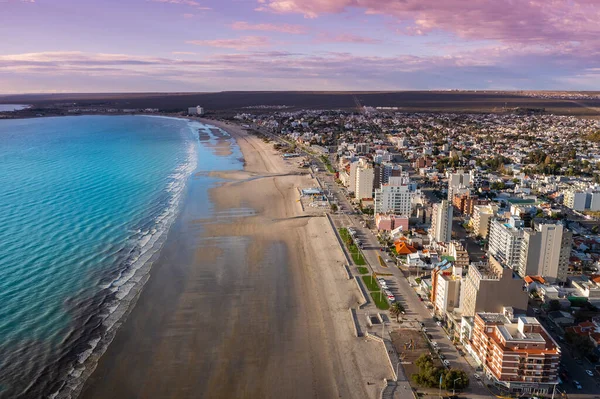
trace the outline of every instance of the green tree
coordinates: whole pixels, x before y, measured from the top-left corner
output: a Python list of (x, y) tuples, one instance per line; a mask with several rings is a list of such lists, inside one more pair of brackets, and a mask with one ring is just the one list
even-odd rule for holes
[(444, 372), (442, 379), (442, 389), (451, 390), (455, 389), (460, 390), (464, 389), (469, 386), (469, 378), (466, 372), (462, 370), (456, 369), (449, 369)]
[(397, 322), (399, 322), (399, 316), (405, 312), (405, 309), (403, 305), (397, 302), (396, 302), (392, 304), (390, 311), (392, 315), (396, 316)]
[(331, 211), (333, 212), (337, 212), (338, 208), (339, 207), (335, 204), (331, 204)]

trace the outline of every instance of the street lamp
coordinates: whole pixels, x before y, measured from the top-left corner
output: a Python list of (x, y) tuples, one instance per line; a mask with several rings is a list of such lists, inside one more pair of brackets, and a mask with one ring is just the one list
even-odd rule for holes
[(456, 381), (461, 380), (463, 379), (459, 377), (460, 378), (455, 379), (453, 382), (453, 396), (455, 396), (455, 385)]

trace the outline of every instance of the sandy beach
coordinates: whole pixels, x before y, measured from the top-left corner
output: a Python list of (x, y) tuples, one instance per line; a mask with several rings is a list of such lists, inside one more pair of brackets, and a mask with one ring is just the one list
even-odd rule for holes
[[(181, 215), (173, 228), (138, 302), (86, 383), (80, 397), (91, 398), (377, 398), (383, 378), (391, 378), (383, 348), (376, 342), (355, 338), (348, 308), (357, 305), (359, 294), (353, 281), (347, 279), (342, 266), (344, 258), (337, 244), (334, 234), (325, 217), (297, 218), (304, 215), (299, 202), (298, 188), (311, 187), (316, 184), (310, 175), (303, 174), (274, 150), (272, 144), (250, 135), (237, 125), (206, 121), (227, 131), (235, 138), (244, 155), (245, 167), (243, 171), (214, 173), (224, 180), (210, 192), (211, 217), (197, 218), (210, 204), (195, 200), (195, 188), (192, 180)], [(213, 151), (223, 156), (231, 154), (226, 135)]]

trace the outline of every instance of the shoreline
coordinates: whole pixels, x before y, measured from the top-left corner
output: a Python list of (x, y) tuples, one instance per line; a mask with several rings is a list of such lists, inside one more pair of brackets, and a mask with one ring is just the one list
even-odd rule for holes
[(303, 213), (297, 201), (297, 187), (311, 185), (312, 179), (305, 175), (273, 176), (291, 169), (289, 165), (267, 144), (235, 125), (203, 118), (185, 118), (225, 130), (236, 142), (244, 155), (245, 167), (220, 179), (220, 183), (209, 190), (212, 217), (194, 220), (195, 209), (208, 206), (195, 198), (193, 174), (182, 211), (172, 228), (137, 302), (84, 386), (81, 398), (121, 397), (299, 397), (343, 397), (356, 398), (375, 397), (377, 388), (373, 383), (388, 376), (387, 366), (374, 355), (379, 349), (375, 344), (357, 339), (352, 334), (352, 321), (348, 316), (348, 307), (356, 302), (356, 287), (344, 276), (341, 264), (344, 260), (333, 233), (324, 218), (296, 219)]

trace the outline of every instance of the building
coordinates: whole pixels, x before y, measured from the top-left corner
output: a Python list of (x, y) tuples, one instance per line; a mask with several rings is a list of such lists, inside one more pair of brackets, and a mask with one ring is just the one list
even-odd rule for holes
[(475, 315), (472, 340), (470, 345), (477, 361), (482, 365), (486, 374), (499, 386), (504, 388), (513, 393), (532, 394), (546, 394), (551, 393), (558, 382), (558, 372), (561, 354), (559, 346), (536, 318), (521, 316), (515, 318), (511, 313), (510, 309), (506, 309), (504, 313), (491, 313), (479, 312)]
[(453, 205), (457, 210), (461, 214), (469, 216), (473, 214), (475, 206), (487, 205), (490, 201), (483, 199), (479, 199), (478, 197), (472, 196), (468, 191), (460, 194), (455, 194), (453, 198)]
[(537, 275), (542, 276), (546, 279), (561, 281), (566, 281), (571, 250), (572, 242), (572, 232), (560, 223), (545, 221), (541, 223), (535, 223), (534, 228), (530, 228), (524, 229), (518, 272), (523, 277), (530, 275)]
[(448, 245), (448, 254), (453, 260), (454, 265), (459, 268), (466, 270), (469, 265), (469, 255), (467, 251), (461, 242), (457, 241), (451, 241)]
[(564, 198), (563, 202), (565, 206), (577, 211), (582, 211), (586, 209), (586, 205), (588, 193), (581, 191), (569, 190), (564, 193)]
[(515, 270), (518, 270), (520, 259), (523, 236), (523, 223), (520, 217), (512, 215), (509, 219), (496, 219), (491, 221), (489, 235), (488, 239), (489, 243), (489, 253), (499, 260)]
[(195, 106), (197, 107), (189, 107), (188, 110), (188, 114), (191, 115), (200, 115), (198, 116), (204, 115), (204, 108), (200, 106)]
[(364, 199), (369, 199), (373, 198), (373, 192), (374, 180), (375, 176), (373, 166), (368, 165), (361, 167), (357, 168), (356, 173), (355, 198), (359, 200)]
[(429, 235), (434, 240), (440, 242), (447, 242), (451, 240), (453, 212), (453, 208), (449, 202), (450, 201), (443, 200), (442, 202), (433, 205), (432, 216), (432, 223)]
[(455, 194), (457, 194), (459, 190), (463, 193), (467, 192), (469, 187), (471, 186), (471, 177), (470, 173), (466, 173), (461, 171), (456, 173), (448, 173), (448, 201), (452, 201)]
[(476, 235), (485, 239), (489, 238), (488, 237), (491, 220), (496, 216), (499, 207), (495, 204), (490, 204), (486, 205), (474, 205), (473, 210), (472, 218), (470, 219), (470, 223)]
[(403, 216), (391, 214), (376, 214), (375, 218), (375, 222), (378, 231), (391, 231), (399, 228), (403, 231), (408, 231), (409, 223), (409, 219), (407, 216)]
[(462, 278), (462, 268), (454, 266), (451, 262), (444, 261), (433, 269), (431, 277), (432, 278), (431, 301), (434, 307), (434, 312), (439, 315), (445, 318), (447, 313), (453, 312), (455, 308), (459, 307), (460, 299), (460, 286)]
[(389, 178), (388, 184), (383, 184), (380, 188), (375, 190), (375, 213), (386, 213), (391, 212), (397, 214), (411, 216), (413, 209), (413, 203), (418, 194), (418, 191), (415, 183), (411, 183), (407, 175), (398, 177), (394, 176)]
[(462, 317), (472, 317), (479, 312), (501, 312), (504, 307), (511, 307), (521, 312), (525, 313), (528, 305), (528, 294), (524, 286), (524, 280), (521, 278), (509, 268), (505, 267), (496, 259), (491, 255), (488, 263), (473, 263), (469, 265), (467, 274), (462, 285), (461, 300)]

